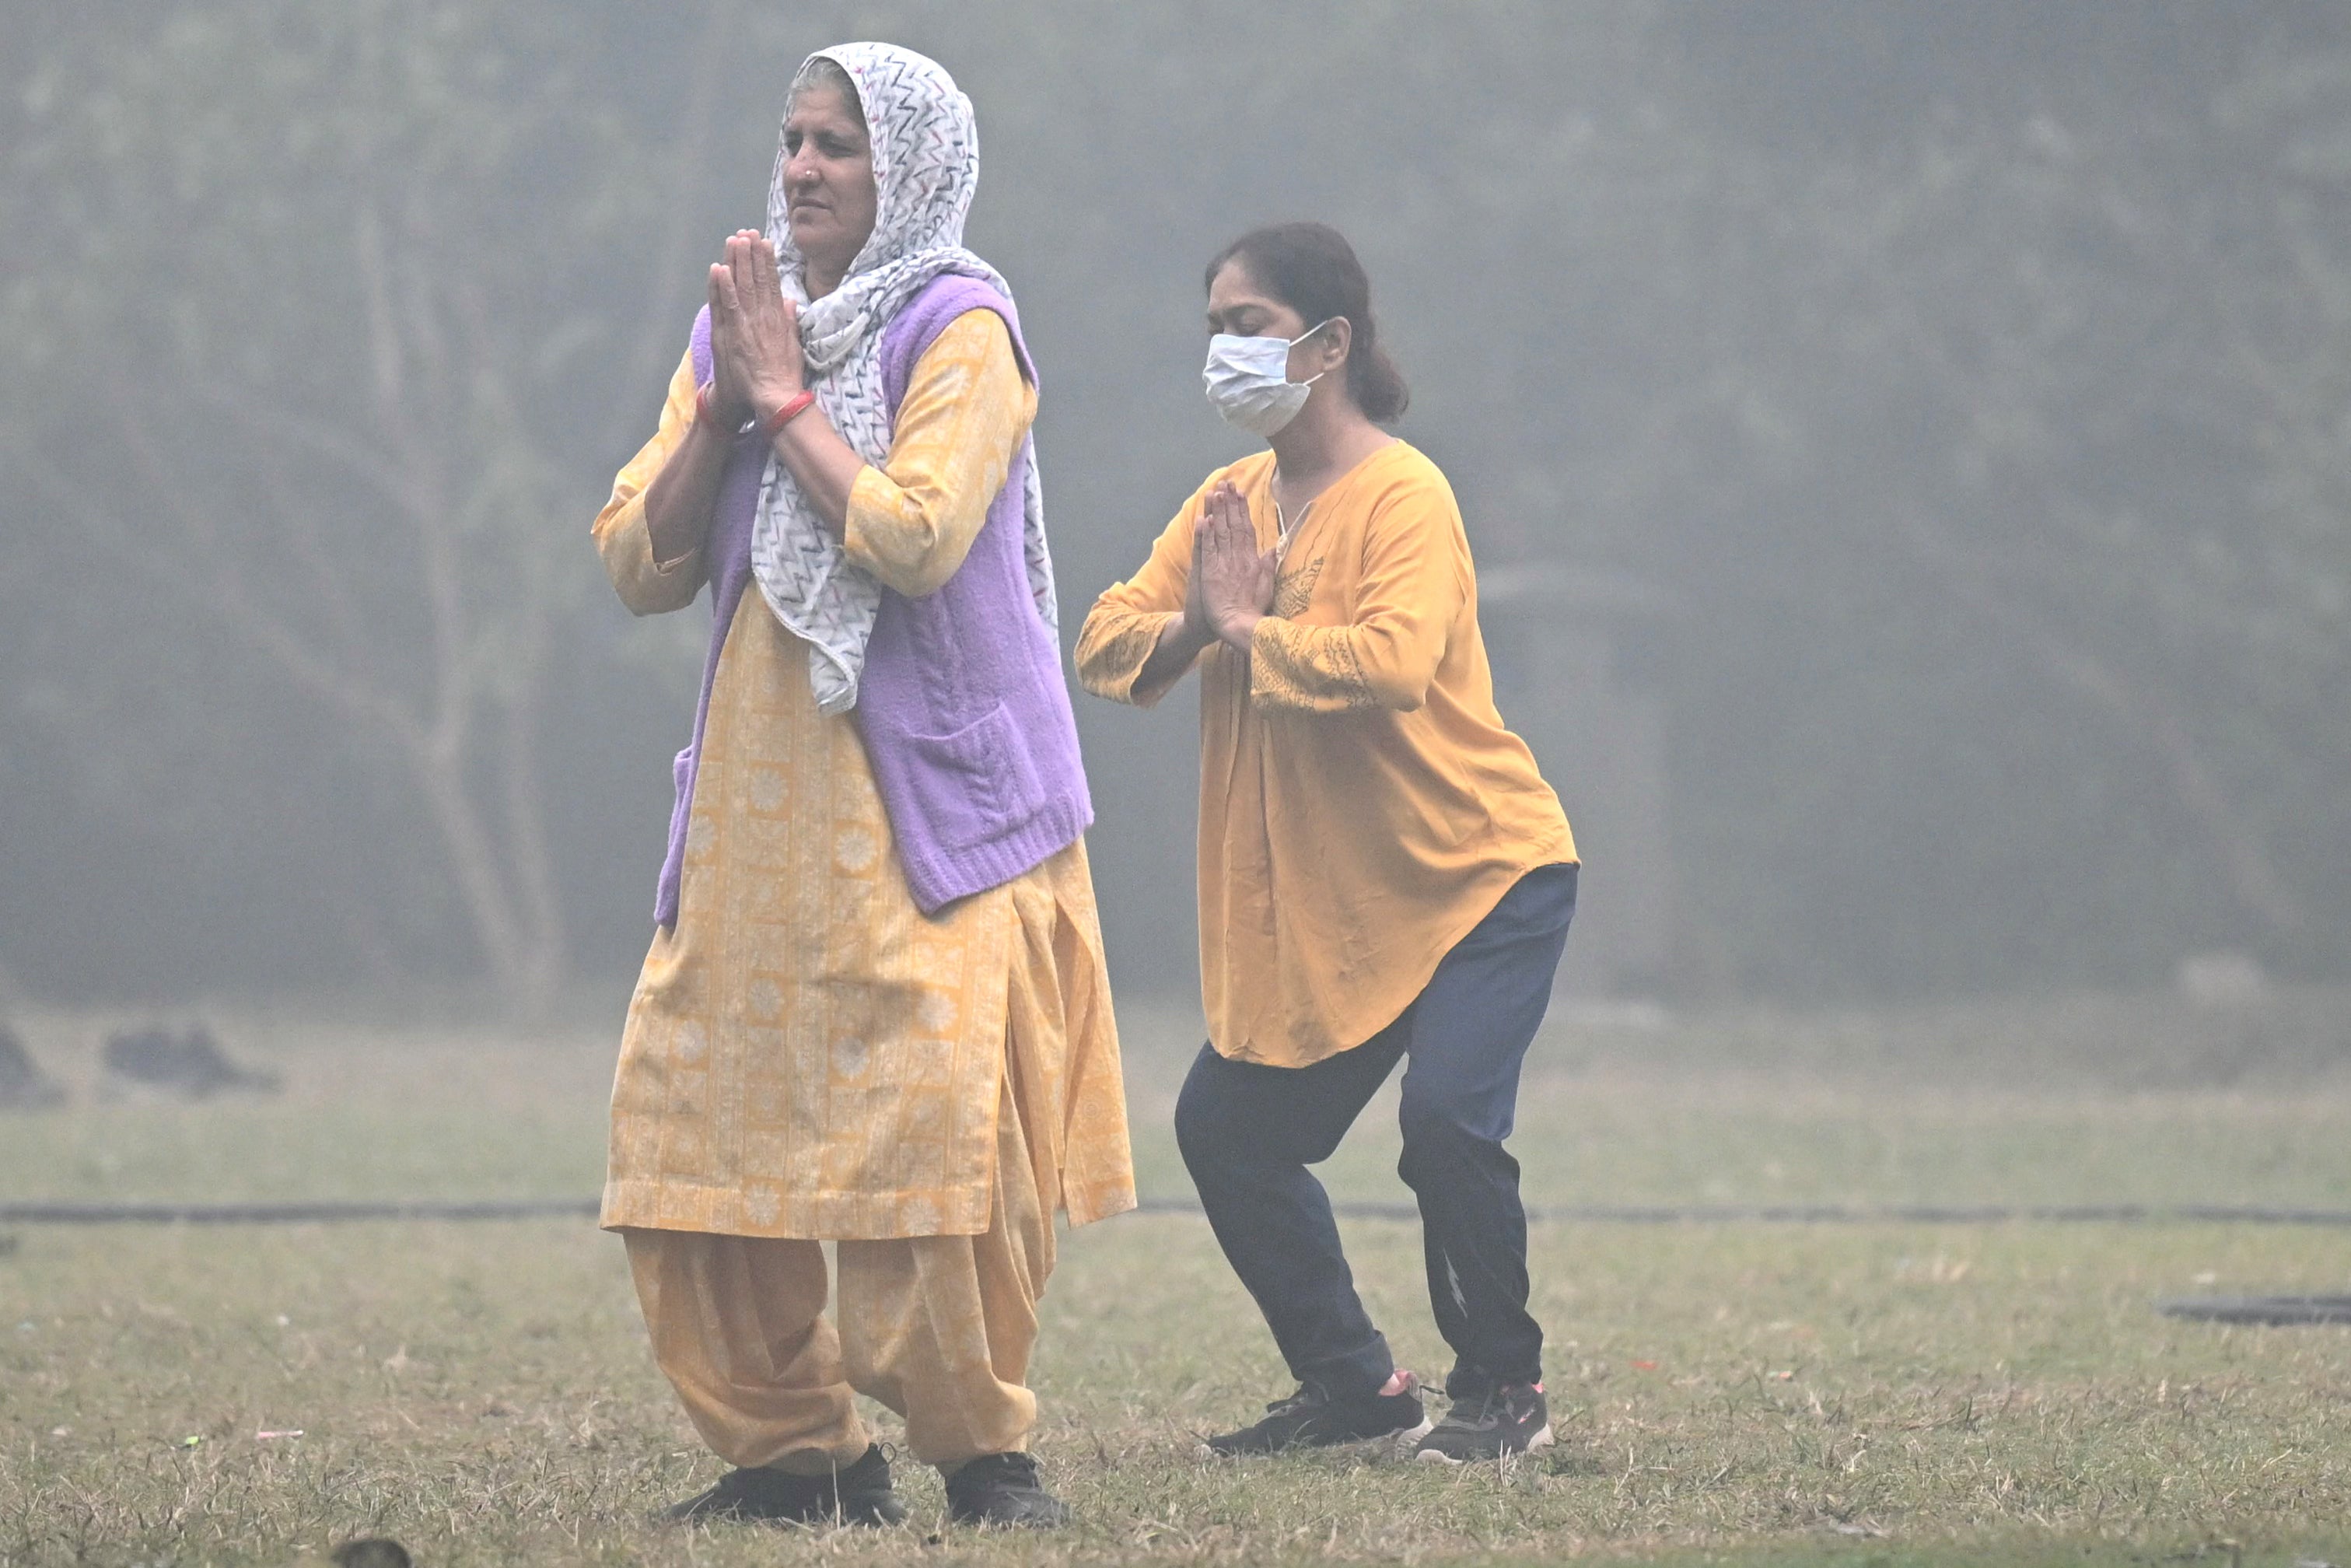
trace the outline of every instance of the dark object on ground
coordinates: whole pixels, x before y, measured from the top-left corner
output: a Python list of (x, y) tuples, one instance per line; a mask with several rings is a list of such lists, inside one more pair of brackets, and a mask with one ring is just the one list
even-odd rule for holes
[(1383, 1440), (1417, 1440), (1430, 1430), (1416, 1382), (1409, 1382), (1405, 1391), (1388, 1396), (1374, 1393), (1336, 1400), (1316, 1385), (1302, 1384), (1293, 1395), (1268, 1405), (1266, 1417), (1253, 1426), (1205, 1439), (1207, 1449), (1220, 1457), (1273, 1454), (1298, 1448), (1333, 1447)]
[(30, 1056), (15, 1030), (0, 1022), (0, 1109), (46, 1110), (63, 1104), (68, 1097), (63, 1088), (43, 1072)]
[(13, 1255), (20, 1247), (20, 1239), (13, 1235), (0, 1234), (0, 1259)]
[(799, 1476), (768, 1468), (736, 1469), (707, 1490), (672, 1508), (662, 1517), (675, 1522), (751, 1522), (819, 1524), (895, 1525), (904, 1521), (907, 1511), (893, 1488), (888, 1462), (876, 1444), (850, 1467), (821, 1476)]
[(2159, 1301), (2157, 1308), (2163, 1315), (2191, 1321), (2274, 1326), (2351, 1323), (2351, 1296), (2279, 1295), (2275, 1296), (2181, 1298)]
[(331, 1561), (340, 1568), (412, 1568), (412, 1556), (399, 1542), (387, 1538), (367, 1538), (347, 1542), (334, 1548), (330, 1554)]
[(964, 1464), (946, 1479), (946, 1490), (951, 1519), (956, 1523), (984, 1527), (1046, 1529), (1066, 1525), (1070, 1517), (1068, 1507), (1042, 1488), (1037, 1463), (1027, 1453), (1005, 1453), (977, 1458)]
[(123, 1030), (110, 1037), (104, 1045), (103, 1062), (110, 1082), (195, 1101), (227, 1092), (266, 1093), (277, 1092), (281, 1082), (276, 1072), (243, 1068), (228, 1061), (207, 1027), (198, 1023), (176, 1034), (159, 1027)]
[(1543, 1393), (1539, 1386), (1518, 1385), (1492, 1386), (1454, 1397), (1447, 1416), (1419, 1441), (1415, 1457), (1421, 1461), (1458, 1465), (1480, 1460), (1497, 1460), (1548, 1447), (1553, 1437)]

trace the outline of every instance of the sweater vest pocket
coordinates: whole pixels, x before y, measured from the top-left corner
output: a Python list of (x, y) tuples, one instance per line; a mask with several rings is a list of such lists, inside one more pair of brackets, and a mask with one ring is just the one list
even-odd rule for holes
[(910, 802), (944, 847), (956, 851), (985, 843), (1027, 823), (1044, 796), (1026, 740), (1001, 702), (974, 721), (948, 734), (931, 736), (909, 733), (903, 736), (910, 764), (902, 774)]

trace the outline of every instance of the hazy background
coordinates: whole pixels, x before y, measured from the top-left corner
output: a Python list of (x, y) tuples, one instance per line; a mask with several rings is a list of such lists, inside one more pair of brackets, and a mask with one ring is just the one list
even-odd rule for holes
[[(2351, 9), (2332, 4), (2049, 3), (834, 5), (238, 0), (178, 5), (5, 1), (0, 37), (0, 980), (59, 1003), (264, 996), (609, 998), (634, 977), (708, 611), (633, 623), (605, 587), (586, 531), (616, 468), (648, 434), (721, 235), (759, 220), (785, 85), (806, 51), (853, 37), (897, 40), (941, 58), (977, 103), (984, 172), (969, 239), (1012, 279), (1044, 381), (1039, 434), (1069, 639), (1207, 469), (1246, 450), (1199, 396), (1201, 264), (1247, 225), (1312, 215), (1353, 237), (1415, 402), (1400, 428), (1453, 478), (1484, 573), (1505, 705), (1558, 781), (1589, 862), (1571, 982), (1603, 995), (1802, 1002), (2149, 986), (2193, 954), (2238, 950), (2286, 977), (2342, 979), (2351, 956)], [(1092, 840), (1114, 970), (1129, 994), (1182, 997), (1193, 984), (1194, 724), (1188, 695), (1148, 715), (1079, 699), (1100, 821)]]

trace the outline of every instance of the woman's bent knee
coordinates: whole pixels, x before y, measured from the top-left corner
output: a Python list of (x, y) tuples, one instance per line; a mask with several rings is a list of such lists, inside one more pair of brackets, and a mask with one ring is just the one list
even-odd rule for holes
[(1173, 1121), (1180, 1155), (1196, 1180), (1205, 1170), (1212, 1170), (1226, 1162), (1229, 1140), (1230, 1103), (1207, 1085), (1197, 1063), (1179, 1092)]
[(1492, 1135), (1474, 1109), (1437, 1097), (1407, 1096), (1399, 1113), (1403, 1146), (1397, 1167), (1400, 1177), (1416, 1187), (1424, 1178), (1437, 1178), (1487, 1164), (1500, 1152), (1500, 1139)]

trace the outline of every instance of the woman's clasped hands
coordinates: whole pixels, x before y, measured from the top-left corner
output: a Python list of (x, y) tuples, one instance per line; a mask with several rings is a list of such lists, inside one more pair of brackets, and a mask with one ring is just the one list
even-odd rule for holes
[(1259, 549), (1256, 529), (1247, 499), (1227, 480), (1210, 490), (1195, 530), (1193, 560), (1185, 619), (1202, 641), (1219, 640), (1239, 651), (1248, 651), (1258, 622), (1273, 610), (1279, 550)]
[(709, 268), (709, 299), (714, 378), (710, 397), (718, 410), (732, 421), (765, 422), (804, 389), (805, 366), (795, 303), (783, 296), (774, 247), (761, 234), (745, 229), (727, 238), (724, 260)]

